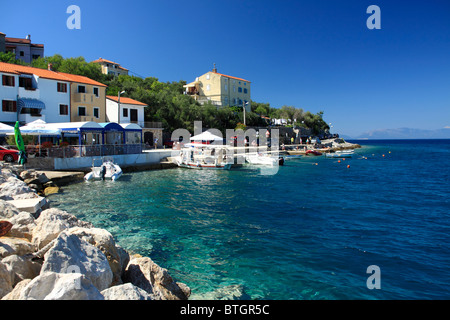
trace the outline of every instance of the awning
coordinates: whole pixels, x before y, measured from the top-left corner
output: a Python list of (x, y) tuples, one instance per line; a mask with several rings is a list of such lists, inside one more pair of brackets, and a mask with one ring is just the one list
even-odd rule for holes
[(36, 99), (24, 98), (19, 98), (18, 101), (18, 109), (21, 110), (22, 108), (41, 109), (45, 109), (45, 103), (44, 103), (41, 101)]
[(126, 131), (138, 131), (142, 132), (142, 128), (138, 125), (134, 123), (130, 123), (124, 124), (121, 123), (120, 126), (122, 126), (125, 130)]
[(197, 82), (194, 82), (187, 84), (183, 86), (184, 88), (195, 87), (197, 87), (195, 86), (201, 82), (195, 81)]

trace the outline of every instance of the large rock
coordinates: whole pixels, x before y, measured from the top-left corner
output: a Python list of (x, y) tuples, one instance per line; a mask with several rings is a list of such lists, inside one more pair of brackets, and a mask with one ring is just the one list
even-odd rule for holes
[(25, 279), (32, 279), (39, 275), (41, 267), (41, 264), (35, 262), (30, 259), (24, 259), (23, 257), (16, 255), (11, 255), (3, 259), (2, 258), (2, 263), (7, 266), (8, 270), (13, 274), (13, 286)]
[(13, 205), (4, 200), (0, 199), (0, 219), (5, 219), (7, 220), (14, 217), (15, 215), (19, 214), (19, 210)]
[(26, 184), (26, 183), (14, 177), (9, 177), (6, 181), (0, 185), (0, 199), (7, 200), (13, 200), (16, 195), (35, 192)]
[(29, 279), (25, 279), (17, 284), (10, 293), (9, 293), (2, 298), (0, 299), (3, 300), (19, 300), (22, 290), (33, 280)]
[(139, 257), (131, 259), (124, 273), (124, 281), (129, 282), (146, 291), (150, 294), (153, 300), (186, 300), (190, 294), (190, 289), (184, 284), (179, 284), (174, 281), (166, 269), (162, 268), (155, 263), (148, 257)]
[(112, 235), (107, 230), (98, 228), (87, 228), (75, 227), (65, 231), (69, 235), (73, 234), (77, 236), (81, 239), (93, 245), (102, 251), (106, 257), (113, 273), (112, 286), (123, 283), (122, 282), (121, 278), (122, 274), (122, 268), (121, 257), (116, 247), (115, 241)]
[(100, 293), (104, 296), (105, 300), (151, 300), (151, 296), (144, 290), (138, 287), (137, 287), (130, 283), (114, 286), (103, 291)]
[(35, 220), (32, 214), (28, 212), (23, 211), (9, 219), (9, 222), (13, 224), (13, 226), (9, 234), (14, 237), (25, 238), (31, 241), (32, 237), (32, 231), (36, 225)]
[(6, 237), (0, 237), (0, 258), (4, 258), (11, 255), (18, 255), (20, 256), (35, 252), (36, 250), (35, 245), (24, 238)]
[(62, 232), (55, 241), (54, 245), (47, 252), (44, 256), (44, 263), (41, 270), (41, 274), (46, 272), (67, 273), (75, 272), (83, 274), (86, 278), (90, 280), (97, 289), (101, 291), (109, 287), (112, 281), (113, 275), (107, 259), (101, 250), (81, 239), (75, 235)]
[(77, 227), (75, 226), (91, 228), (92, 224), (78, 220), (75, 216), (68, 213), (64, 211), (54, 208), (49, 208), (51, 209), (44, 210), (36, 221), (36, 226), (33, 230), (32, 237), (32, 241), (40, 250), (52, 241), (52, 240), (56, 239), (61, 232), (72, 227)]
[(12, 275), (10, 271), (8, 270), (7, 266), (0, 262), (0, 299), (2, 298), (13, 290), (12, 281)]
[(62, 273), (46, 272), (41, 274), (28, 283), (21, 291), (19, 296), (19, 300), (103, 300), (103, 297), (99, 291), (86, 276), (79, 273)]

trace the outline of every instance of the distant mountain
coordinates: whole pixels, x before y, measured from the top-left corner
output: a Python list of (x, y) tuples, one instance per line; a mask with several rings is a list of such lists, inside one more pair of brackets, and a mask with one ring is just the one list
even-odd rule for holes
[(364, 133), (355, 139), (450, 139), (450, 127), (445, 127), (445, 128), (434, 130), (428, 130), (409, 128), (387, 129), (379, 129)]

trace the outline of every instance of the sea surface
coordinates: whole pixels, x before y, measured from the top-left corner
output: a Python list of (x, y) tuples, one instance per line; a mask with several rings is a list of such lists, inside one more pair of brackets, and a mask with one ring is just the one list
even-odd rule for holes
[[(179, 281), (187, 284), (192, 290), (192, 299), (268, 299), (273, 300), (334, 299), (450, 299), (450, 140), (369, 140), (356, 142), (362, 145), (353, 158), (340, 161), (319, 156), (286, 161), (276, 175), (262, 175), (258, 167), (244, 167), (227, 171), (204, 171), (178, 168), (125, 174), (116, 182), (104, 181), (84, 182), (64, 187), (62, 194), (50, 196), (51, 204), (112, 233), (120, 245), (129, 251), (150, 257)], [(369, 266), (377, 266), (379, 271), (374, 273)]]

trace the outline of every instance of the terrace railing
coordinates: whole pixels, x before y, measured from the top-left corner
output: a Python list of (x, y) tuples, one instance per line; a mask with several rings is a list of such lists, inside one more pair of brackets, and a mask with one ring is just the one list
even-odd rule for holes
[(28, 146), (27, 151), (28, 157), (44, 157), (63, 158), (86, 157), (98, 157), (115, 155), (136, 154), (140, 154), (145, 148), (145, 146), (141, 144), (123, 144), (119, 145), (115, 144), (116, 145), (73, 145), (62, 147), (40, 148), (36, 146)]

